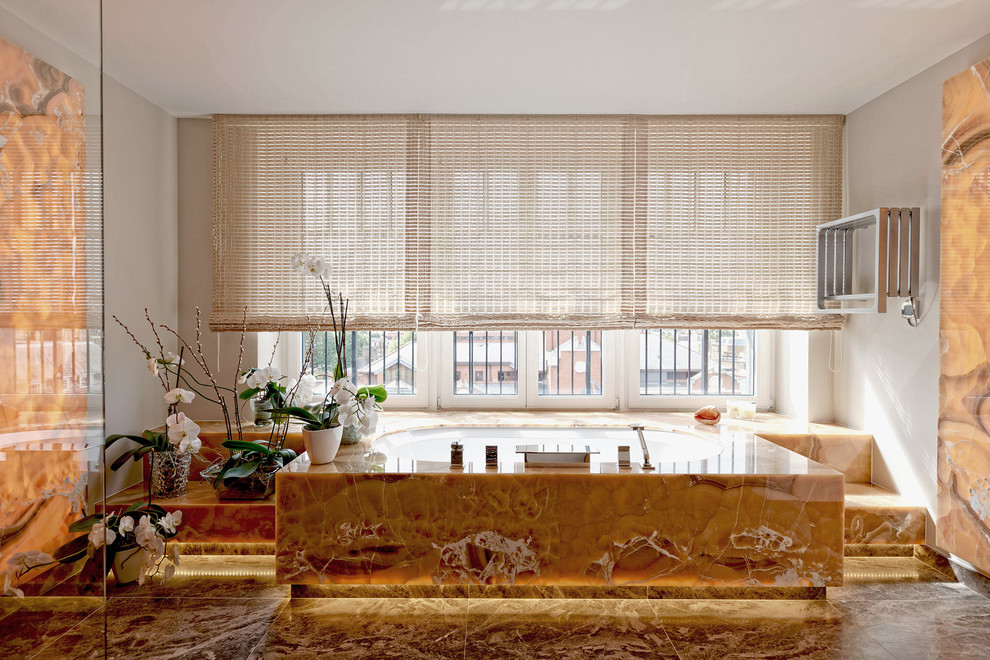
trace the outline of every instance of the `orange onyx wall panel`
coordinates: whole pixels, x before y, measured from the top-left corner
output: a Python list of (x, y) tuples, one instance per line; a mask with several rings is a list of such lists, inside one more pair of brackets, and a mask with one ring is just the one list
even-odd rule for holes
[(936, 544), (990, 575), (990, 181), (990, 58), (945, 81), (943, 91), (942, 212), (941, 220), (940, 407), (938, 438), (938, 475)]

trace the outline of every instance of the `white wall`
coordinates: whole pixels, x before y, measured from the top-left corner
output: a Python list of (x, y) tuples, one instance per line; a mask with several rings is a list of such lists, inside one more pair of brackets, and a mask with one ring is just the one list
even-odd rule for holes
[(813, 331), (785, 330), (776, 333), (775, 351), (774, 410), (804, 422), (828, 423), (833, 421), (834, 411), (833, 392), (834, 386), (830, 358), (830, 342), (833, 336), (833, 331)]
[(918, 328), (909, 327), (895, 308), (880, 316), (852, 315), (842, 334), (842, 369), (835, 379), (835, 418), (838, 423), (872, 432), (889, 471), (892, 485), (934, 513), (936, 490), (936, 438), (938, 413), (939, 329), (939, 260), (942, 81), (990, 55), (990, 34), (847, 115), (847, 200), (850, 213), (885, 206), (921, 206), (923, 211), (921, 254), (921, 322)]
[[(161, 385), (147, 370), (144, 355), (112, 318), (115, 314), (150, 348), (154, 348), (154, 338), (144, 318), (145, 306), (155, 320), (176, 327), (178, 316), (178, 268), (176, 190), (176, 118), (111, 78), (104, 77), (105, 130), (104, 136), (105, 320), (106, 433), (138, 433), (163, 424), (166, 406)], [(141, 476), (133, 469), (130, 474), (120, 473), (111, 476), (108, 492)], [(167, 349), (175, 349), (175, 342), (162, 335)]]
[[(211, 370), (225, 375), (222, 384), (233, 388), (239, 349), (239, 333), (211, 333), (207, 327), (212, 301), (212, 136), (210, 119), (178, 119), (178, 240), (181, 267), (178, 282), (179, 310), (179, 332), (190, 344), (195, 338), (195, 307), (199, 307), (202, 313), (203, 345)], [(184, 408), (186, 413), (199, 420), (220, 420), (221, 416), (218, 406), (199, 399)], [(245, 337), (244, 366), (254, 366), (257, 361), (257, 338), (252, 332)], [(220, 342), (220, 363), (217, 371), (218, 338)]]

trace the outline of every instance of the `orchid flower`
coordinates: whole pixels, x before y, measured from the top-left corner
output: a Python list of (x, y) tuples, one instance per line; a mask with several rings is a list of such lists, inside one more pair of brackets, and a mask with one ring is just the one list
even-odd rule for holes
[[(194, 453), (198, 452), (201, 446), (201, 442), (198, 437), (201, 429), (195, 422), (188, 418), (185, 414), (180, 412), (169, 416), (166, 421), (168, 429), (167, 433), (170, 443), (189, 453)], [(194, 445), (196, 449), (191, 449)]]
[(98, 549), (105, 544), (108, 545), (113, 544), (117, 537), (117, 533), (111, 529), (107, 528), (104, 522), (98, 522), (91, 530), (88, 536), (89, 543), (96, 549)]
[(11, 567), (19, 571), (24, 570), (28, 570), (35, 567), (53, 562), (53, 558), (49, 554), (36, 550), (15, 553), (7, 563)]
[(202, 447), (202, 440), (198, 437), (184, 437), (179, 443), (178, 448), (181, 453), (197, 454)]
[(142, 547), (149, 549), (152, 540), (156, 533), (148, 515), (143, 515), (139, 521), (135, 529), (135, 534), (136, 542)]
[(316, 278), (327, 277), (330, 273), (330, 269), (329, 265), (322, 257), (308, 257), (305, 266), (305, 272)]
[(165, 401), (170, 404), (185, 403), (189, 403), (193, 401), (195, 397), (195, 393), (191, 391), (181, 388), (176, 388), (166, 393), (164, 396)]
[(167, 512), (158, 522), (160, 528), (170, 534), (175, 534), (175, 527), (181, 523), (182, 515), (181, 511)]
[(293, 271), (300, 272), (304, 271), (307, 266), (307, 256), (303, 253), (294, 253), (290, 259), (290, 264)]
[(133, 517), (129, 516), (123, 516), (119, 521), (118, 526), (118, 530), (121, 535), (126, 534), (134, 531), (135, 525)]
[(9, 573), (6, 573), (4, 583), (2, 596), (11, 596), (24, 599), (24, 592), (18, 588), (11, 585), (11, 577)]

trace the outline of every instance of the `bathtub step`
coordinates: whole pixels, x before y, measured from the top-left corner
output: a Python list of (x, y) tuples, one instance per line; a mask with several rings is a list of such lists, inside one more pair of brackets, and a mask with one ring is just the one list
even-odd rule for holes
[(909, 504), (903, 497), (873, 484), (855, 483), (845, 483), (845, 544), (850, 545), (903, 545), (924, 544), (927, 512), (924, 507)]
[(815, 425), (808, 433), (778, 433), (762, 432), (757, 435), (771, 442), (843, 473), (847, 483), (870, 483), (872, 475), (872, 457), (874, 449), (873, 435), (866, 433), (861, 433), (840, 427), (834, 427), (826, 425)]
[[(152, 501), (170, 512), (182, 510), (182, 523), (177, 529), (176, 543), (207, 544), (216, 551), (212, 554), (244, 554), (249, 547), (275, 543), (275, 500), (274, 495), (266, 500), (218, 501), (209, 482), (190, 482), (187, 494), (178, 498), (166, 499), (156, 498)], [(147, 503), (147, 492), (144, 484), (138, 484), (108, 497), (107, 506), (110, 511), (121, 510), (136, 502)], [(223, 545), (235, 544), (240, 547), (224, 549)]]

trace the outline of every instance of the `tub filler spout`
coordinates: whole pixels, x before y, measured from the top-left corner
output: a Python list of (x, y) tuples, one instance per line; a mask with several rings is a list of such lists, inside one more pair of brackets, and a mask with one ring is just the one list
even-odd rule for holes
[(641, 466), (644, 471), (651, 471), (655, 467), (651, 464), (649, 451), (644, 434), (645, 425), (641, 423), (632, 423), (628, 426), (637, 432), (642, 449), (644, 458), (642, 466)]

